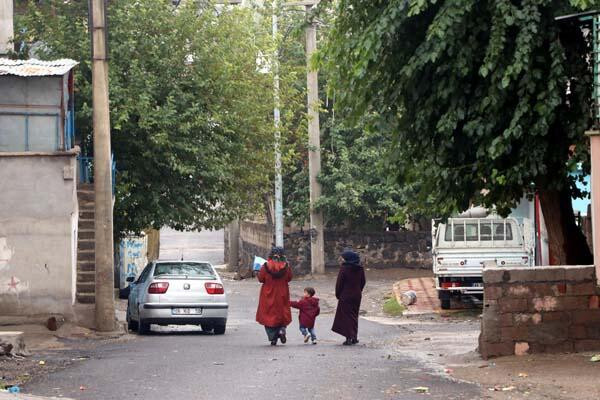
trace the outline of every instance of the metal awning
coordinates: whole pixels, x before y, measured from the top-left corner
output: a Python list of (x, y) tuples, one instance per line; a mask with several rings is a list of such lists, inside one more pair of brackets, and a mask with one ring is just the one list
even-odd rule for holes
[(23, 77), (44, 76), (60, 76), (65, 74), (79, 63), (71, 59), (62, 59), (51, 61), (44, 61), (35, 59), (21, 60), (15, 60), (4, 58), (0, 58), (0, 75), (10, 75)]

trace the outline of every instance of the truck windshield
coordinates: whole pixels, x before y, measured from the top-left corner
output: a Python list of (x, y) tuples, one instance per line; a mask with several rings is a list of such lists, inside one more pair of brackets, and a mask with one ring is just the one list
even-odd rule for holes
[[(450, 220), (446, 226), (444, 241), (448, 242), (455, 241), (504, 241), (502, 240), (513, 241), (513, 236), (512, 227), (510, 223), (505, 223), (502, 221), (471, 222), (455, 221), (453, 225)], [(452, 229), (454, 229), (454, 237), (452, 234)]]

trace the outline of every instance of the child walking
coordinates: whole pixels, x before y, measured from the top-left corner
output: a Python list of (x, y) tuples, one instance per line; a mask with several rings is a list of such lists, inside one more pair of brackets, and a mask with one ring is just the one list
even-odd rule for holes
[(299, 309), (299, 316), (300, 330), (304, 338), (304, 343), (308, 343), (309, 339), (311, 340), (313, 345), (317, 345), (317, 339), (314, 327), (316, 317), (320, 314), (319, 299), (313, 295), (315, 295), (315, 289), (311, 287), (306, 287), (304, 290), (304, 297), (298, 301), (291, 301), (290, 304), (293, 308)]

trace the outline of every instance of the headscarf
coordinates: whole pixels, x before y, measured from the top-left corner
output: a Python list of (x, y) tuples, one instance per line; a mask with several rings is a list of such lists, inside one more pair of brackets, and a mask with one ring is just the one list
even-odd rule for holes
[(360, 255), (352, 250), (348, 249), (344, 251), (343, 251), (341, 255), (344, 261), (344, 264), (352, 266), (360, 267), (361, 266), (360, 261)]
[(268, 257), (266, 265), (266, 271), (270, 274), (275, 278), (279, 278), (285, 274), (285, 268), (288, 266), (283, 247), (273, 247)]

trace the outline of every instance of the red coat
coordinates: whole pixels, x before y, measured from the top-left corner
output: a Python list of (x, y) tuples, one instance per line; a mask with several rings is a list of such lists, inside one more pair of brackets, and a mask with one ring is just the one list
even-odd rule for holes
[(289, 295), (289, 287), (288, 282), (291, 281), (293, 275), (290, 267), (286, 263), (285, 267), (277, 271), (270, 270), (265, 263), (261, 268), (258, 274), (258, 281), (263, 284), (261, 288), (258, 307), (256, 315), (256, 321), (261, 324), (268, 327), (281, 327), (289, 325), (292, 319), (291, 314)]
[(299, 321), (301, 326), (308, 328), (313, 328), (315, 324), (316, 317), (320, 314), (319, 299), (313, 296), (314, 297), (304, 297), (299, 301), (291, 301), (291, 307), (299, 309)]

